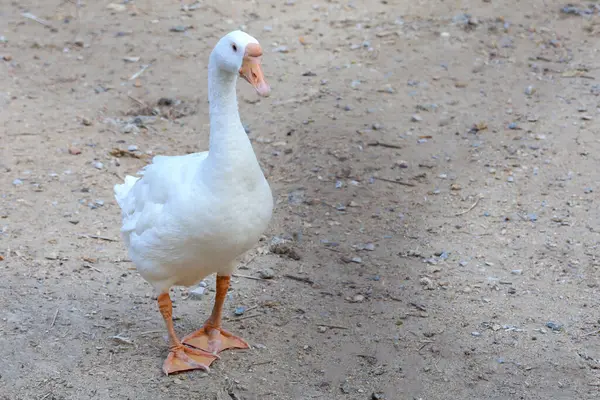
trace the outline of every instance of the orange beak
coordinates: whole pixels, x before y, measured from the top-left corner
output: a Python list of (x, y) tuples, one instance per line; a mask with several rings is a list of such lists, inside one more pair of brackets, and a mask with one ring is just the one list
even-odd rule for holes
[(260, 58), (262, 55), (262, 49), (259, 44), (251, 43), (246, 46), (246, 51), (244, 56), (242, 65), (240, 69), (239, 74), (254, 87), (259, 95), (265, 97), (269, 95), (270, 91), (270, 86), (266, 83), (260, 64)]

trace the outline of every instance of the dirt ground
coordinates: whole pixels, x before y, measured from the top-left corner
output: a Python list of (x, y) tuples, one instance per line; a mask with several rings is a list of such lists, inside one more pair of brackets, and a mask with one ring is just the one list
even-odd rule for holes
[[(551, 0), (380, 1), (358, 0), (202, 1), (182, 10), (179, 1), (83, 2), (78, 18), (74, 1), (0, 0), (0, 399), (23, 399), (596, 399), (600, 390), (599, 258), (600, 224), (598, 205), (600, 57), (597, 48), (600, 18), (594, 3), (562, 11), (563, 3)], [(166, 377), (160, 369), (167, 352), (164, 326), (150, 287), (136, 272), (119, 240), (120, 212), (111, 187), (146, 164), (151, 154), (177, 154), (205, 150), (208, 144), (207, 62), (210, 49), (223, 34), (240, 27), (256, 37), (265, 48), (264, 69), (273, 96), (261, 100), (247, 84), (239, 83), (241, 115), (277, 200), (275, 215), (263, 241), (244, 257), (226, 302), (226, 327), (251, 342), (252, 350), (224, 353), (208, 374), (199, 371)], [(208, 296), (190, 296), (188, 289), (174, 288), (176, 329), (180, 335), (196, 330), (211, 311), (215, 278), (210, 278)], [(282, 254), (270, 245), (274, 237), (286, 239)], [(273, 280), (256, 279), (265, 268), (273, 269)]]

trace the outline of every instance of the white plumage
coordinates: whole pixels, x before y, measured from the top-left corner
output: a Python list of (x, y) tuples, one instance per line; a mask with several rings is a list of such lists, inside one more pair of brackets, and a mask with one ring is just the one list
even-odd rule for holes
[[(248, 345), (241, 339), (231, 335), (220, 327), (221, 310), (236, 258), (254, 246), (270, 221), (273, 205), (272, 193), (260, 167), (239, 117), (236, 90), (236, 82), (239, 74), (254, 86), (259, 94), (267, 95), (270, 89), (264, 80), (260, 66), (261, 49), (255, 38), (236, 30), (222, 38), (212, 51), (209, 62), (210, 140), (209, 151), (181, 156), (157, 156), (141, 173), (141, 177), (126, 176), (123, 184), (114, 185), (115, 197), (122, 210), (122, 222), (121, 235), (133, 262), (142, 276), (160, 292), (159, 305), (170, 333), (171, 351), (163, 367), (166, 373), (198, 368), (207, 368), (217, 352), (232, 347), (244, 348)], [(213, 272), (218, 274), (217, 295), (212, 315), (203, 327), (182, 344), (174, 333), (171, 317), (171, 303), (168, 293), (172, 285), (192, 286)], [(188, 346), (205, 347), (206, 353)], [(208, 345), (204, 340), (209, 334)]]

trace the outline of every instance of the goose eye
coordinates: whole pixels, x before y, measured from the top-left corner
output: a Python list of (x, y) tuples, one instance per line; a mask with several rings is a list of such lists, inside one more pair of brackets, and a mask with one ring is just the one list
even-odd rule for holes
[(236, 44), (232, 44), (232, 48), (234, 52), (237, 52), (237, 48)]

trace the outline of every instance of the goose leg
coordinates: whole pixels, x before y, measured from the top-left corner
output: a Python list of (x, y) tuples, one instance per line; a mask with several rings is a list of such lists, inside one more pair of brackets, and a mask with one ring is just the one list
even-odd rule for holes
[(162, 293), (158, 298), (158, 303), (160, 311), (165, 321), (168, 331), (170, 344), (169, 348), (170, 352), (163, 364), (163, 371), (167, 374), (197, 369), (208, 371), (211, 363), (219, 357), (202, 350), (191, 348), (184, 346), (175, 333), (172, 317), (172, 303), (168, 293)]
[(244, 349), (250, 348), (247, 342), (227, 331), (221, 327), (222, 314), (223, 306), (230, 283), (230, 275), (221, 276), (217, 274), (216, 291), (216, 296), (212, 313), (202, 328), (188, 335), (183, 338), (183, 343), (199, 349), (203, 349), (212, 354), (217, 354), (223, 350), (235, 348)]

